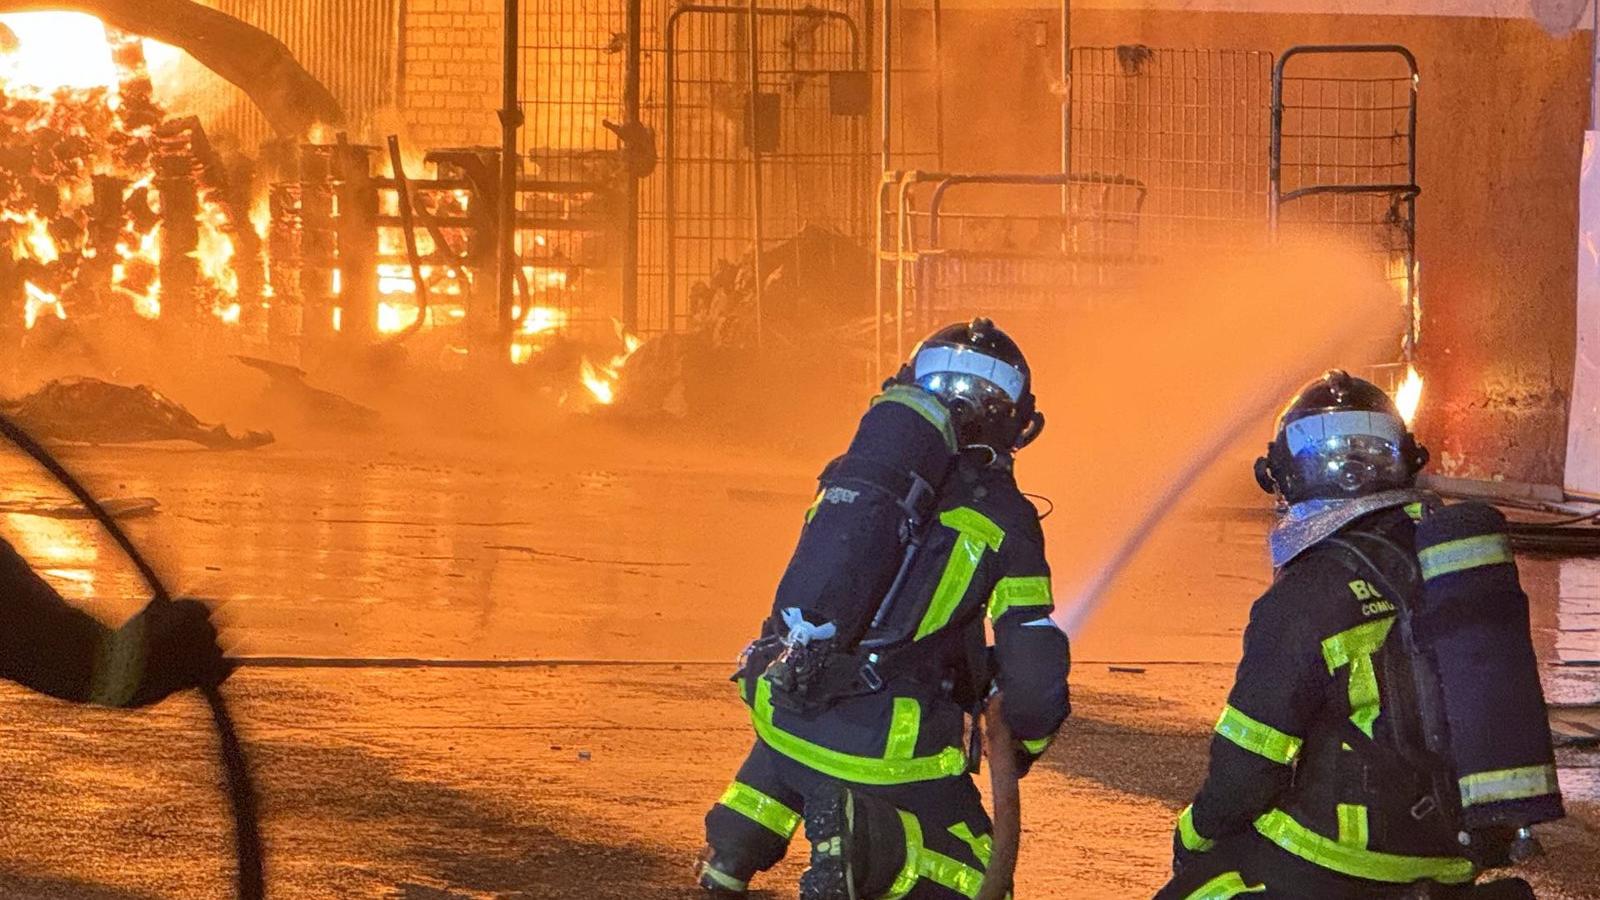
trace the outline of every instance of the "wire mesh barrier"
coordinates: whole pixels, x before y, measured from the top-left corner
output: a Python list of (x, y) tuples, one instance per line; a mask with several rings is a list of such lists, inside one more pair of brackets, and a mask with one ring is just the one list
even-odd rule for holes
[[(808, 223), (860, 239), (870, 223), (868, 192), (872, 183), (867, 131), (872, 109), (869, 51), (860, 22), (860, 4), (846, 2), (763, 5), (756, 10), (756, 90), (751, 90), (751, 14), (747, 5), (679, 5), (666, 20), (664, 40), (664, 95), (661, 109), (663, 190), (659, 198), (660, 232), (651, 239), (660, 242), (659, 290), (665, 295), (666, 327), (681, 327), (694, 312), (688, 299), (696, 284), (706, 282), (719, 266), (740, 264), (755, 244), (790, 237)], [(761, 214), (754, 212), (760, 191)]]
[(1155, 49), (1141, 45), (1073, 48), (1072, 55), (1070, 154), (1072, 172), (1113, 172), (1143, 183), (1149, 191), (1143, 240), (1150, 249), (1232, 242), (1243, 236), (1258, 237), (1267, 217), (1269, 100), (1273, 59), (1270, 53), (1252, 51)]
[(1022, 316), (1055, 315), (1101, 301), (1130, 282), (1125, 269), (1149, 262), (1140, 252), (1147, 189), (1137, 181), (1119, 176), (1043, 174), (945, 174), (913, 172), (886, 176), (880, 196), (893, 205), (885, 218), (892, 223), (878, 257), (891, 274), (879, 294), (879, 316), (895, 324), (891, 335), (878, 334), (879, 356), (891, 347), (895, 356), (904, 355), (910, 337), (940, 321), (977, 314)]
[[(1048, 314), (1106, 298), (1129, 286), (1135, 270), (1181, 248), (1236, 246), (1304, 224), (1336, 228), (1366, 241), (1401, 297), (1415, 310), (1415, 70), (1402, 48), (1295, 47), (1276, 60), (1271, 52), (1088, 46), (1070, 50), (1063, 173), (943, 173), (944, 51), (940, 7), (868, 6), (866, 0), (761, 0), (758, 5), (657, 0), (551, 0), (525, 9), (521, 28), (523, 160), (543, 188), (522, 207), (524, 264), (570, 273), (550, 302), (574, 324), (620, 317), (641, 333), (681, 330), (695, 325), (707, 283), (746, 282), (760, 308), (757, 255), (812, 226), (871, 247), (876, 230), (879, 353), (890, 336), (966, 311)], [(1407, 356), (1417, 339), (1413, 325), (1402, 343)]]
[[(611, 320), (625, 317), (624, 284), (634, 261), (628, 251), (632, 222), (626, 199), (632, 195), (636, 173), (618, 127), (630, 119), (627, 92), (630, 68), (638, 66), (628, 49), (629, 7), (627, 0), (545, 0), (524, 6), (518, 32), (519, 107), (525, 123), (518, 136), (523, 180), (519, 191), (516, 254), (520, 261), (512, 318), (518, 331), (558, 326), (587, 332), (609, 329)], [(532, 309), (548, 310), (529, 318)]]
[[(1275, 235), (1306, 225), (1347, 235), (1368, 252), (1377, 271), (1394, 286), (1397, 297), (1406, 308), (1406, 330), (1399, 338), (1399, 361), (1376, 374), (1392, 382), (1412, 358), (1418, 337), (1419, 309), (1417, 298), (1416, 217), (1417, 180), (1416, 147), (1418, 69), (1411, 52), (1397, 45), (1300, 46), (1287, 50), (1274, 68), (1273, 82), (1270, 193), (1271, 226)], [(1395, 347), (1379, 349), (1389, 357)]]

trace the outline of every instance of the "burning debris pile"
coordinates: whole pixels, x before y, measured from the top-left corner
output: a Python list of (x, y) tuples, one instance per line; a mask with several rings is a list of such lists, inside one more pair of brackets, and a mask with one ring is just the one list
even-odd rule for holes
[[(731, 411), (729, 370), (748, 370), (757, 357), (755, 283), (757, 278), (753, 253), (746, 253), (738, 263), (721, 261), (710, 278), (691, 287), (691, 328), (684, 334), (665, 334), (642, 344), (626, 358), (617, 392), (618, 406), (631, 415), (697, 415), (714, 410)], [(840, 375), (838, 345), (853, 345), (872, 328), (873, 258), (870, 250), (848, 237), (808, 223), (794, 237), (764, 252), (761, 322), (765, 358), (781, 361), (792, 372), (811, 372), (821, 363), (831, 375)], [(830, 353), (814, 352), (819, 342), (831, 345)]]
[[(851, 327), (872, 314), (873, 262), (870, 250), (848, 237), (808, 223), (792, 238), (764, 252), (761, 319), (764, 335), (784, 344), (804, 342), (822, 331)], [(705, 331), (713, 344), (720, 347), (751, 347), (756, 343), (755, 268), (754, 254), (747, 252), (737, 264), (724, 260), (718, 263), (710, 278), (691, 287), (690, 296), (692, 330)]]
[[(0, 23), (0, 238), (8, 252), (0, 252), (0, 343), (14, 345), (18, 327), (26, 333), (77, 318), (88, 323), (159, 319), (164, 313), (185, 320), (208, 312), (222, 323), (239, 320), (241, 283), (260, 291), (261, 277), (238, 265), (238, 246), (258, 247), (245, 221), (243, 196), (230, 188), (228, 174), (195, 119), (172, 119), (155, 100), (144, 40), (112, 29), (104, 31), (112, 66), (93, 84), (50, 84), (51, 73), (34, 71), (38, 53), (26, 53), (17, 32)], [(91, 74), (95, 68), (84, 61), (80, 70)]]
[(217, 450), (251, 449), (274, 442), (272, 433), (248, 431), (240, 435), (231, 434), (225, 426), (204, 423), (180, 405), (147, 386), (128, 387), (90, 378), (54, 380), (16, 401), (0, 401), (0, 409), (40, 439), (97, 444), (121, 444), (163, 441), (190, 441)]

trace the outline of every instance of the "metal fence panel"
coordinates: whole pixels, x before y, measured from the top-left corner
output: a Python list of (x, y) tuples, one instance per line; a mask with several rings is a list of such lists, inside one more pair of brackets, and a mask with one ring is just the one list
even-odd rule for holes
[(1407, 325), (1396, 346), (1380, 348), (1380, 353), (1400, 361), (1377, 374), (1392, 382), (1412, 357), (1419, 336), (1416, 241), (1417, 154), (1416, 145), (1418, 69), (1410, 51), (1395, 45), (1299, 46), (1286, 51), (1275, 68), (1274, 79), (1270, 186), (1272, 223), (1275, 233), (1301, 226), (1332, 230), (1351, 239), (1370, 256), (1378, 273), (1389, 281), (1407, 312)]
[[(741, 264), (760, 233), (764, 244), (788, 239), (809, 223), (867, 242), (873, 165), (868, 135), (873, 104), (867, 36), (862, 27), (861, 4), (852, 0), (830, 0), (824, 3), (780, 0), (758, 8), (759, 88), (750, 90), (748, 6), (688, 4), (678, 6), (666, 20), (663, 51), (664, 93), (660, 110), (663, 173), (655, 285), (666, 295), (666, 327), (682, 327), (695, 313), (690, 299), (720, 266)], [(753, 148), (759, 145), (764, 208), (759, 229), (755, 227), (752, 198), (754, 182)]]
[(1227, 241), (1240, 231), (1259, 236), (1267, 217), (1268, 147), (1272, 55), (1266, 52), (1198, 49), (1174, 50), (1127, 45), (1115, 47), (1081, 47), (1072, 49), (1070, 158), (1072, 172), (1114, 173), (1142, 183), (1149, 191), (1142, 237), (1152, 249)]
[(518, 249), (531, 299), (527, 305), (542, 310), (539, 320), (600, 334), (625, 316), (621, 294), (626, 255), (628, 221), (620, 199), (632, 190), (628, 164), (617, 135), (604, 124), (626, 122), (625, 95), (629, 61), (627, 0), (541, 0), (523, 5), (518, 35), (520, 84), (519, 104), (526, 121), (518, 136), (522, 170), (533, 189), (525, 189), (517, 198), (520, 218)]

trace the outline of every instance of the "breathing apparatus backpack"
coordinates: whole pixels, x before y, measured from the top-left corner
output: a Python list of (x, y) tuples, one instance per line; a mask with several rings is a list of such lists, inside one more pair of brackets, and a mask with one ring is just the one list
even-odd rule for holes
[(938, 495), (956, 459), (955, 437), (949, 411), (936, 397), (913, 385), (893, 384), (877, 397), (861, 421), (846, 453), (829, 464), (819, 478), (818, 490), (794, 552), (776, 591), (765, 643), (777, 655), (766, 666), (763, 676), (770, 682), (775, 707), (810, 713), (849, 691), (862, 674), (852, 655), (867, 631), (887, 618), (935, 513)]
[[(1485, 869), (1536, 854), (1531, 825), (1564, 817), (1545, 702), (1530, 634), (1528, 600), (1520, 585), (1503, 514), (1484, 503), (1463, 503), (1424, 510), (1415, 528), (1415, 554), (1383, 537), (1362, 531), (1328, 539), (1372, 571), (1397, 604), (1396, 637), (1403, 641), (1403, 653), (1387, 654), (1382, 704), (1396, 712), (1395, 746), (1381, 746), (1352, 725), (1346, 740), (1380, 770), (1395, 773), (1386, 783), (1415, 784), (1417, 772), (1425, 772), (1432, 788), (1411, 807), (1418, 822), (1438, 813), (1458, 837), (1463, 854)], [(1378, 554), (1404, 563), (1405, 583), (1398, 583), (1372, 558)]]

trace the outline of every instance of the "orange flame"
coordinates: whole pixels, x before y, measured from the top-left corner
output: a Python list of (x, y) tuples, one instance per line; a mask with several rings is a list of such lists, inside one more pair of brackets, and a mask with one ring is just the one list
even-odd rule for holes
[(613, 322), (624, 349), (603, 365), (594, 364), (586, 356), (580, 361), (580, 379), (595, 401), (602, 405), (611, 405), (616, 401), (617, 387), (622, 369), (643, 343), (642, 339), (626, 331), (620, 322)]
[(42, 312), (47, 310), (58, 319), (65, 320), (67, 315), (57, 296), (41, 290), (30, 281), (24, 283), (25, 293), (24, 321), (25, 327), (30, 330), (34, 328)]
[(510, 347), (510, 360), (515, 365), (523, 365), (532, 358), (540, 342), (536, 337), (556, 332), (568, 325), (569, 313), (564, 309), (541, 306), (536, 306), (527, 310), (525, 316), (520, 307), (513, 309), (513, 316), (520, 318), (521, 324)]
[(1407, 427), (1412, 426), (1419, 408), (1424, 385), (1423, 379), (1412, 364), (1408, 364), (1406, 377), (1396, 390), (1394, 401)]

